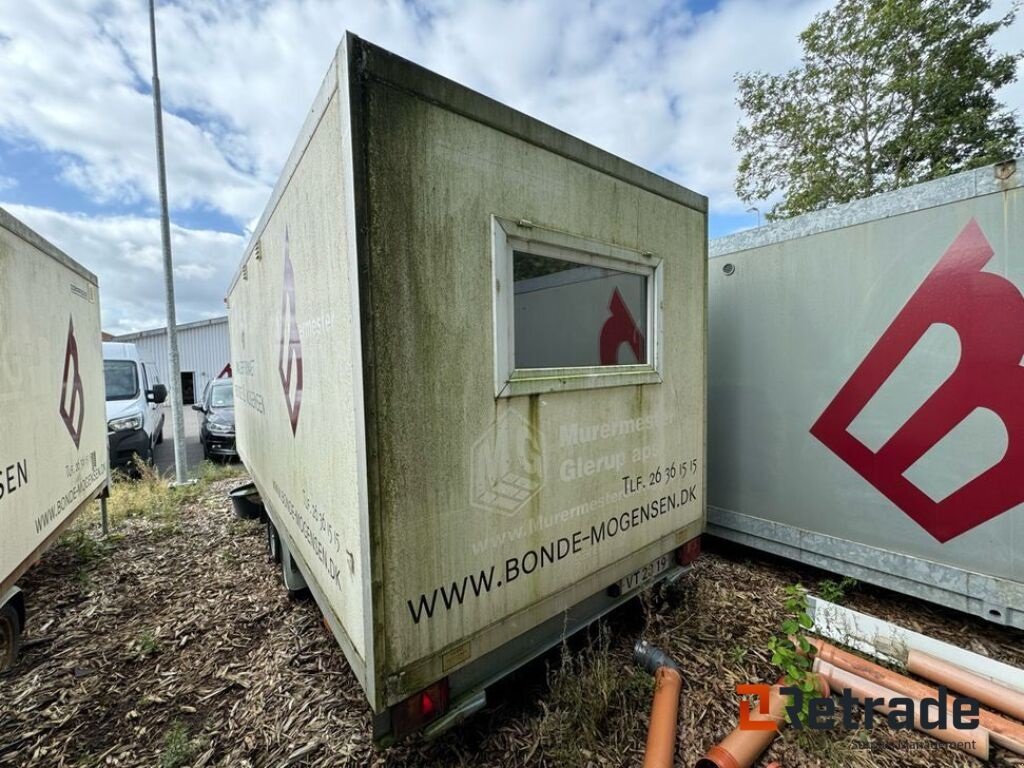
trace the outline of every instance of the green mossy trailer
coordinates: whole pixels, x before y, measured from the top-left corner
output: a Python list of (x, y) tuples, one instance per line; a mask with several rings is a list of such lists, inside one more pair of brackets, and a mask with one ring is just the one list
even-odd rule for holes
[(35, 563), (80, 512), (107, 487), (109, 479), (98, 285), (96, 277), (5, 211), (0, 208), (0, 670), (15, 661), (26, 614), (24, 598), (16, 583), (28, 568)]
[(239, 450), (265, 505), (287, 585), (310, 588), (368, 696), (381, 742), (423, 726), (436, 733), (483, 705), (488, 685), (656, 581), (678, 575), (677, 552), (691, 552), (704, 524), (706, 213), (707, 199), (349, 35), (332, 64), (228, 294)]

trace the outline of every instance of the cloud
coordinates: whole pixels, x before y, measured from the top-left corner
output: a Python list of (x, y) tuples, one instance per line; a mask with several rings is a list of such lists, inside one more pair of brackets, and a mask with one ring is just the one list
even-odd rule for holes
[(10, 176), (0, 175), (0, 192), (7, 191), (16, 188), (18, 185), (18, 180), (15, 178)]
[[(738, 120), (733, 77), (737, 71), (781, 71), (799, 62), (798, 33), (830, 0), (721, 0), (709, 9), (674, 0), (596, 0), (554, 3), (549, 0), (377, 0), (368, 3), (339, 0), (166, 0), (157, 4), (170, 200), (176, 220), (207, 221), (191, 214), (212, 212), (218, 226), (241, 232), (259, 217), (334, 52), (346, 29), (612, 152), (708, 195), (719, 223), (750, 220), (732, 190), (738, 157), (730, 142)], [(147, 9), (139, 0), (64, 0), (60, 3), (6, 3), (0, 19), (0, 138), (21, 150), (37, 151), (58, 169), (52, 183), (81, 190), (100, 212), (135, 214), (91, 219), (47, 209), (25, 208), (26, 218), (54, 240), (79, 234), (119, 246), (121, 232), (130, 231), (131, 253), (149, 269), (159, 241), (141, 233), (157, 212)], [(193, 312), (217, 312), (229, 276), (243, 246), (237, 236), (217, 241), (215, 231), (177, 229), (178, 238), (216, 261), (183, 261), (178, 297)], [(120, 329), (162, 318), (162, 295), (121, 290), (133, 267), (116, 248), (109, 256), (99, 248), (85, 254), (112, 293), (105, 306)], [(996, 48), (1013, 51), (1024, 46), (1020, 22), (997, 35)], [(1000, 94), (1013, 108), (1024, 106), (1024, 84), (1017, 83)], [(76, 257), (85, 246), (67, 239), (67, 250)], [(8, 188), (6, 198), (17, 203), (19, 188)], [(1013, 0), (997, 0), (997, 11)]]
[[(103, 330), (117, 334), (165, 325), (163, 267), (159, 219), (133, 216), (91, 217), (14, 204), (1, 204), (9, 213), (46, 237), (99, 277)], [(245, 238), (237, 234), (172, 227), (172, 246), (174, 256), (177, 318), (180, 323), (226, 314), (222, 298), (238, 264)]]

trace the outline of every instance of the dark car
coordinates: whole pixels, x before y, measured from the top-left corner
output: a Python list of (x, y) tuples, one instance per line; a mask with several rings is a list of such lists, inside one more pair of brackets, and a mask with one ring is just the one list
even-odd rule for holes
[(204, 414), (200, 431), (200, 441), (202, 445), (204, 458), (209, 459), (216, 457), (228, 458), (237, 456), (235, 441), (235, 426), (232, 379), (227, 378), (213, 380), (208, 386), (201, 403), (193, 405), (194, 409)]

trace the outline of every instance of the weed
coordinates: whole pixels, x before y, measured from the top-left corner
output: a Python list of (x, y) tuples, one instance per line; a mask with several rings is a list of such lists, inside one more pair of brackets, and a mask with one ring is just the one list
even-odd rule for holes
[(731, 650), (730, 653), (733, 663), (738, 666), (743, 664), (746, 659), (748, 649), (740, 645), (734, 645)]
[(831, 579), (825, 579), (818, 583), (818, 591), (822, 599), (832, 603), (841, 604), (846, 600), (847, 592), (857, 587), (858, 580), (848, 577), (844, 577), (841, 581), (837, 582)]
[(209, 460), (205, 460), (199, 465), (197, 474), (198, 480), (202, 483), (208, 483), (231, 478), (240, 477), (246, 474), (244, 466), (240, 463), (236, 464), (225, 463), (215, 463)]
[(844, 768), (852, 764), (855, 752), (870, 747), (870, 733), (864, 730), (852, 731), (818, 731), (804, 728), (787, 730), (787, 737), (792, 739), (804, 752), (817, 756), (820, 762), (830, 768)]
[[(559, 667), (549, 671), (550, 692), (539, 729), (545, 754), (557, 765), (569, 767), (594, 764), (585, 755), (607, 752), (607, 733), (624, 714), (643, 710), (648, 706), (652, 687), (652, 678), (640, 670), (615, 659), (610, 647), (610, 630), (602, 623), (586, 648), (574, 655), (567, 643), (563, 644)], [(637, 738), (642, 738), (642, 732), (637, 732)]]
[(77, 528), (72, 528), (63, 535), (60, 542), (61, 546), (65, 548), (71, 552), (75, 561), (82, 566), (86, 566), (108, 553), (113, 547), (114, 542), (93, 538), (87, 531)]
[(816, 677), (811, 670), (812, 664), (812, 648), (804, 632), (814, 624), (808, 613), (807, 591), (802, 585), (797, 584), (785, 587), (786, 598), (784, 602), (786, 614), (779, 627), (780, 634), (769, 639), (768, 648), (772, 655), (772, 662), (782, 670), (785, 685), (798, 687), (804, 694), (802, 708), (798, 719), (806, 723), (809, 712), (809, 698), (818, 692)]
[(145, 657), (159, 652), (160, 648), (160, 644), (152, 632), (148, 631), (143, 632), (135, 643), (140, 656)]
[(197, 743), (189, 735), (187, 727), (179, 722), (175, 722), (165, 738), (159, 764), (160, 768), (183, 768), (191, 763), (197, 751)]

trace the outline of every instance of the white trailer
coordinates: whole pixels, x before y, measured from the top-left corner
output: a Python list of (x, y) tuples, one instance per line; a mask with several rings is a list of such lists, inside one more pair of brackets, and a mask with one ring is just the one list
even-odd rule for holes
[(718, 239), (711, 244), (709, 416), (709, 533), (1019, 628), (1024, 628), (1024, 217), (1021, 165), (1010, 161)]
[(349, 35), (340, 47), (228, 295), (239, 450), (265, 504), (287, 585), (310, 588), (368, 696), (381, 742), (424, 726), (436, 733), (483, 705), (486, 686), (662, 577), (674, 576), (699, 542), (704, 522), (706, 199)]
[(77, 513), (106, 489), (109, 480), (98, 286), (96, 277), (0, 208), (0, 670), (14, 663), (26, 617), (25, 600), (16, 582), (69, 525)]

